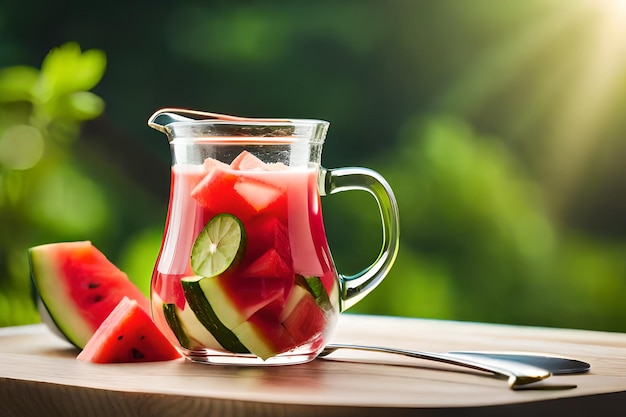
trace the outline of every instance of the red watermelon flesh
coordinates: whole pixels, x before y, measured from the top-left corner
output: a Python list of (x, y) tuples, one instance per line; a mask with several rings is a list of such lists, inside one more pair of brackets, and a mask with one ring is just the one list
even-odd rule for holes
[(232, 161), (230, 165), (233, 169), (240, 170), (266, 170), (266, 164), (261, 160), (248, 151), (244, 150)]
[(279, 280), (283, 286), (283, 297), (287, 297), (291, 291), (294, 284), (294, 280), (295, 274), (291, 262), (286, 262), (274, 248), (271, 248), (258, 258), (243, 271), (241, 275), (247, 279), (254, 279)]
[(294, 349), (307, 343), (314, 342), (316, 337), (324, 332), (327, 322), (327, 318), (309, 291), (300, 286), (296, 285), (287, 300), (279, 315), (276, 311), (275, 306), (271, 304), (261, 309), (251, 316), (244, 322), (231, 330), (237, 337), (251, 352), (265, 360), (271, 357)]
[(294, 280), (294, 271), (290, 264), (284, 260), (275, 248), (270, 248), (247, 267), (241, 275), (247, 278), (275, 278), (292, 281)]
[(58, 329), (72, 343), (81, 349), (124, 296), (137, 301), (138, 305), (148, 313), (151, 311), (148, 299), (128, 278), (126, 274), (121, 271), (87, 240), (78, 242), (60, 242), (33, 247), (28, 250), (32, 278), (41, 299)]
[(275, 248), (283, 259), (290, 264), (292, 263), (291, 250), (287, 227), (280, 219), (270, 214), (263, 214), (254, 217), (244, 225), (247, 237), (246, 259), (254, 259), (260, 256), (270, 248)]
[[(222, 276), (214, 278), (215, 282), (220, 286), (226, 298), (228, 298), (234, 309), (239, 312), (241, 318), (246, 319), (259, 310), (271, 304), (279, 303), (280, 305), (284, 304), (285, 292), (285, 286), (283, 281), (272, 278), (244, 279), (239, 279), (235, 277), (227, 277)], [(221, 318), (228, 323), (228, 314), (224, 314)]]
[(285, 176), (284, 172), (275, 174), (268, 172), (262, 172), (257, 174), (249, 173), (241, 174), (238, 181), (234, 185), (235, 190), (248, 204), (254, 208), (257, 213), (262, 211), (269, 207), (281, 197), (285, 195), (286, 190), (280, 187), (280, 181), (274, 181), (270, 183), (263, 180), (264, 176), (272, 175), (272, 177), (281, 178), (277, 175)]
[(156, 326), (146, 311), (138, 305), (136, 301), (124, 297), (100, 326), (89, 340), (77, 358), (80, 360), (97, 363), (116, 363), (165, 361), (181, 358), (180, 354)]
[(235, 327), (232, 331), (245, 346), (253, 353), (264, 360), (279, 354), (293, 349), (299, 345), (293, 338), (281, 323), (277, 321), (275, 316), (266, 316), (262, 310), (253, 315), (246, 321)]
[[(302, 344), (307, 342), (323, 332), (327, 323), (327, 317), (310, 292), (299, 286), (295, 286), (291, 297), (283, 312), (284, 316), (282, 322), (283, 325), (287, 331), (294, 339), (297, 343)], [(296, 303), (289, 312), (291, 299), (295, 299)]]
[(228, 169), (229, 165), (216, 159), (212, 158), (206, 158), (204, 162), (203, 163), (203, 167), (205, 174), (210, 172), (211, 170), (219, 168), (224, 169)]
[(235, 184), (239, 181), (240, 177), (237, 172), (229, 168), (224, 168), (218, 164), (214, 164), (205, 177), (195, 186), (191, 192), (191, 196), (205, 209), (212, 213), (229, 213), (235, 215), (243, 222), (256, 214), (257, 210), (248, 203), (235, 189)]
[[(245, 150), (229, 165), (208, 157), (203, 164), (206, 174), (193, 190), (191, 194), (201, 206), (213, 213), (232, 213), (244, 221), (271, 205), (280, 197), (284, 195), (285, 190), (276, 185), (281, 183), (274, 181), (270, 184), (257, 175), (257, 171), (270, 171), (266, 169), (267, 165)], [(267, 176), (267, 172), (261, 172)]]
[(232, 161), (230, 165), (233, 169), (242, 170), (264, 170), (268, 171), (285, 170), (289, 168), (282, 163), (266, 163), (248, 151), (244, 150)]

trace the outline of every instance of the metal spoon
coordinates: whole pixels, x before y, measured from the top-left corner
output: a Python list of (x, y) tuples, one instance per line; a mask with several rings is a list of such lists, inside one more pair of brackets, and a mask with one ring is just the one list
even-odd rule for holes
[(583, 373), (589, 371), (592, 366), (588, 363), (580, 360), (556, 356), (549, 354), (542, 353), (518, 352), (478, 351), (454, 351), (445, 353), (461, 357), (468, 357), (478, 359), (486, 357), (511, 361), (519, 362), (534, 366), (548, 370), (554, 375), (559, 375)]
[(508, 381), (508, 385), (510, 389), (516, 389), (522, 386), (543, 380), (551, 376), (551, 372), (545, 369), (519, 362), (490, 357), (481, 357), (480, 360), (466, 357), (456, 356), (452, 354), (437, 353), (384, 347), (348, 344), (329, 344), (317, 357), (324, 357), (340, 349), (360, 350), (398, 354), (410, 357), (436, 361), (491, 373), (498, 376), (506, 377)]
[[(590, 370), (591, 366), (589, 363), (580, 360), (552, 355), (544, 353), (518, 352), (490, 351), (451, 351), (444, 354), (449, 355), (453, 355), (457, 357), (468, 357), (479, 360), (483, 358), (491, 358), (524, 363), (550, 371), (554, 375), (559, 375), (584, 373)], [(339, 345), (332, 344), (328, 346), (329, 352), (323, 354), (326, 355), (339, 348)]]

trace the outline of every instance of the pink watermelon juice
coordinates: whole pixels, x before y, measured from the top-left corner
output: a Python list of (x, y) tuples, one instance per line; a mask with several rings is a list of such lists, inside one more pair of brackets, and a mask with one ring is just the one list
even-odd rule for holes
[[(338, 310), (338, 280), (326, 239), (317, 184), (317, 171), (312, 168), (293, 168), (280, 164), (265, 164), (245, 150), (228, 165), (208, 157), (202, 165), (173, 165), (170, 202), (162, 246), (152, 279), (152, 308), (155, 321), (175, 344), (191, 359), (209, 362), (222, 355), (260, 358), (264, 361), (276, 356), (308, 356), (312, 360), (333, 330)], [(214, 277), (195, 276), (190, 261), (192, 248), (199, 234), (209, 221), (222, 213), (229, 213), (243, 224), (245, 249), (226, 271)]]

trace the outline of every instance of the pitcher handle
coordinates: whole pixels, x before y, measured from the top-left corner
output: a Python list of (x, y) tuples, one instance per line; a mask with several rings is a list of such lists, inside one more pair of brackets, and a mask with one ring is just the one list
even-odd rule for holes
[(341, 312), (353, 306), (368, 294), (385, 278), (395, 261), (399, 247), (399, 213), (396, 198), (389, 184), (380, 174), (370, 169), (358, 167), (346, 167), (331, 169), (321, 169), (319, 188), (322, 196), (349, 190), (361, 190), (369, 192), (375, 199), (378, 205), (382, 221), (382, 248), (376, 260), (370, 265), (355, 275), (347, 276), (339, 274), (340, 284)]

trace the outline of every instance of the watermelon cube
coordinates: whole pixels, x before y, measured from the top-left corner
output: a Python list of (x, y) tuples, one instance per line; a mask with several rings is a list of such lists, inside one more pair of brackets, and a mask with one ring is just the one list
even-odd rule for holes
[(244, 198), (235, 190), (235, 185), (239, 182), (240, 178), (235, 171), (229, 168), (226, 169), (216, 165), (209, 172), (191, 191), (191, 196), (205, 209), (213, 213), (228, 213), (237, 216), (242, 222), (256, 214), (257, 210)]
[(254, 155), (249, 152), (244, 150), (232, 161), (230, 165), (233, 169), (240, 170), (257, 170), (274, 171), (285, 170), (289, 167), (282, 163), (266, 163)]
[(254, 177), (241, 175), (238, 180), (234, 185), (234, 189), (249, 205), (253, 207), (256, 212), (259, 212), (265, 209), (281, 197), (286, 192), (284, 190), (274, 183), (270, 183), (259, 179), (259, 175)]
[(286, 262), (274, 248), (270, 248), (245, 269), (241, 274), (246, 280), (263, 279), (267, 281), (278, 281), (282, 283), (284, 297), (288, 296), (294, 284), (294, 280), (295, 274), (291, 263)]
[(203, 168), (205, 175), (211, 172), (212, 170), (217, 169), (226, 169), (230, 166), (229, 165), (223, 162), (213, 158), (206, 158), (204, 162), (203, 163)]
[(239, 170), (266, 170), (266, 164), (260, 159), (248, 151), (244, 150), (232, 161), (230, 165), (232, 169)]
[(293, 281), (294, 277), (294, 271), (291, 265), (279, 254), (275, 248), (270, 248), (247, 267), (241, 275), (247, 278), (275, 278)]
[(324, 330), (327, 322), (327, 318), (311, 293), (299, 285), (296, 285), (286, 303), (282, 314), (281, 315), (282, 324), (298, 345), (304, 344), (321, 334)]
[(270, 214), (256, 216), (245, 224), (247, 238), (248, 236), (246, 258), (251, 259), (255, 259), (262, 255), (269, 249), (274, 248), (278, 253), (288, 264), (292, 263), (290, 242), (286, 225), (277, 217)]

